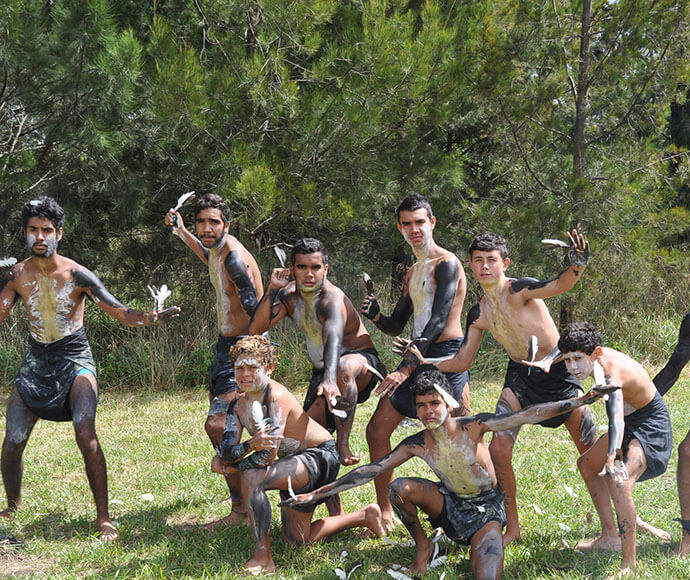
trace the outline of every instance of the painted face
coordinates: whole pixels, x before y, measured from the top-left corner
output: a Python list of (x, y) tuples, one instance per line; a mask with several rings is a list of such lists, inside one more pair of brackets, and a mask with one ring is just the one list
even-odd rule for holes
[(207, 208), (199, 211), (195, 220), (196, 231), (199, 238), (203, 245), (207, 248), (211, 248), (218, 247), (222, 242), (229, 229), (229, 223), (223, 223), (221, 210), (214, 208)]
[(313, 293), (317, 292), (322, 288), (327, 275), (328, 265), (323, 263), (323, 257), (321, 251), (308, 254), (297, 254), (292, 268), (295, 281), (298, 290), (302, 293)]
[(28, 220), (25, 233), (26, 237), (26, 244), (28, 249), (34, 256), (41, 257), (50, 257), (56, 250), (58, 243), (62, 236), (62, 227), (58, 231), (50, 219), (37, 217), (32, 217)]
[(435, 217), (430, 218), (426, 209), (421, 208), (413, 211), (400, 211), (399, 220), (397, 227), (409, 245), (414, 249), (418, 249), (429, 248), (432, 240), (432, 234), (436, 221)]
[(449, 415), (449, 408), (439, 393), (433, 393), (425, 395), (417, 395), (415, 405), (418, 417), (425, 427), (431, 429), (438, 429), (445, 422)]
[(470, 266), (476, 279), (481, 285), (486, 284), (490, 284), (498, 282), (510, 263), (510, 258), (503, 259), (499, 250), (484, 251), (480, 250), (476, 250), (471, 253)]
[(597, 359), (595, 352), (589, 355), (581, 351), (575, 351), (562, 354), (568, 371), (575, 377), (580, 380), (584, 379), (592, 374), (594, 370), (594, 365)]
[(241, 356), (234, 364), (235, 378), (240, 390), (247, 392), (259, 391), (266, 387), (269, 383), (270, 376), (272, 372), (272, 368), (267, 368), (256, 359), (248, 356)]

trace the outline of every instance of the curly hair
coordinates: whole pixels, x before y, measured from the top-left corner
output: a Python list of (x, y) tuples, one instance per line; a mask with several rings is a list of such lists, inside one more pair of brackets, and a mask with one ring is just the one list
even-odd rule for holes
[(234, 345), (230, 349), (230, 356), (233, 361), (237, 361), (241, 356), (246, 355), (256, 358), (257, 361), (265, 367), (274, 367), (276, 363), (276, 359), (273, 347), (271, 343), (266, 337), (259, 335), (255, 335), (242, 338)]
[(442, 387), (448, 393), (452, 393), (452, 387), (447, 377), (433, 365), (421, 365), (418, 370), (411, 386), (411, 391), (414, 397), (432, 394), (438, 394), (436, 387)]
[(49, 219), (53, 224), (57, 231), (64, 226), (64, 209), (58, 204), (54, 198), (46, 196), (42, 196), (26, 203), (22, 209), (22, 218), (23, 228), (26, 229), (29, 219), (34, 217)]
[(575, 322), (567, 325), (561, 334), (558, 343), (559, 350), (564, 353), (579, 351), (589, 355), (594, 351), (596, 347), (602, 345), (602, 337), (600, 331), (591, 324), (587, 322)]

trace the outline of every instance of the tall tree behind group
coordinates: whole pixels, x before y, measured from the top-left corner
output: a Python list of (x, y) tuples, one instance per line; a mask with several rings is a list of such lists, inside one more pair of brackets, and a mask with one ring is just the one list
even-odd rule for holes
[[(219, 193), (230, 200), (235, 216), (233, 229), (260, 257), (268, 245), (311, 233), (329, 244), (343, 279), (365, 264), (370, 268), (399, 261), (401, 244), (391, 215), (397, 201), (412, 190), (429, 195), (439, 215), (438, 240), (461, 254), (473, 234), (482, 229), (502, 231), (511, 241), (516, 262), (537, 276), (555, 271), (554, 257), (537, 254), (538, 240), (581, 224), (594, 242), (597, 259), (575, 297), (591, 296), (600, 303), (625, 281), (636, 280), (635, 288), (618, 299), (635, 306), (650, 292), (663, 297), (680, 288), (680, 272), (688, 263), (676, 250), (687, 230), (687, 209), (676, 200), (677, 189), (687, 186), (687, 160), (665, 140), (666, 119), (678, 82), (687, 78), (688, 0), (583, 2), (445, 1), (228, 0), (158, 1), (143, 9), (135, 0), (58, 0), (47, 2), (9, 0), (0, 7), (2, 86), (0, 90), (0, 181), (3, 191), (0, 225), (10, 227), (23, 200), (36, 191), (57, 195), (70, 213), (68, 251), (110, 279), (128, 286), (131, 274), (181, 276), (193, 262), (161, 224), (161, 215), (184, 190)], [(7, 229), (2, 229), (0, 243), (7, 247)], [(672, 171), (664, 158), (674, 155)]]

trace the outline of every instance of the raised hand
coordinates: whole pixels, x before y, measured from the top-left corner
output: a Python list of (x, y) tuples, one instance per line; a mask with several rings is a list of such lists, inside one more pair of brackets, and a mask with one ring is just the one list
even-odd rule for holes
[(418, 347), (418, 345), (427, 341), (426, 337), (420, 337), (412, 340), (401, 337), (397, 337), (394, 339), (392, 351), (393, 352), (402, 356), (409, 353), (415, 356), (421, 364), (428, 364), (428, 362), (421, 353)]
[(369, 319), (373, 320), (380, 312), (380, 307), (376, 299), (373, 295), (366, 295), (362, 302), (361, 309), (362, 314)]
[(567, 236), (570, 242), (571, 246), (569, 254), (570, 260), (573, 265), (580, 267), (584, 267), (588, 264), (590, 257), (589, 243), (586, 240), (583, 234), (578, 234), (577, 230), (573, 228), (572, 233), (567, 231)]
[(290, 270), (287, 268), (276, 268), (272, 270), (270, 281), (269, 283), (270, 287), (276, 290), (282, 289), (288, 285), (290, 278)]

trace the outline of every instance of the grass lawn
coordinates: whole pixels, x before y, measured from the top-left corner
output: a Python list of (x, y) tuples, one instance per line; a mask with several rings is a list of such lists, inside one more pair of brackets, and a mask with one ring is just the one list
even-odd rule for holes
[[(22, 508), (11, 522), (0, 521), (0, 578), (240, 578), (239, 568), (252, 554), (253, 532), (243, 525), (206, 533), (202, 524), (228, 514), (227, 489), (222, 478), (209, 472), (212, 451), (202, 427), (207, 409), (206, 393), (202, 388), (181, 392), (144, 392), (104, 391), (99, 409), (98, 432), (108, 462), (111, 512), (119, 527), (120, 540), (108, 545), (95, 538), (95, 509), (70, 424), (39, 421), (26, 449)], [(618, 570), (620, 555), (578, 553), (572, 549), (577, 542), (598, 532), (598, 520), (575, 465), (576, 451), (564, 428), (554, 430), (528, 426), (522, 430), (513, 461), (518, 478), (519, 507), (524, 539), (506, 549), (505, 579), (547, 578), (552, 579), (602, 578)], [(348, 569), (362, 562), (351, 578), (389, 578), (385, 570), (395, 563), (410, 565), (414, 548), (390, 545), (378, 539), (365, 539), (356, 531), (348, 531), (317, 545), (293, 550), (280, 540), (278, 512), (274, 509), (272, 535), (278, 578), (336, 578), (334, 568)], [(671, 521), (679, 515), (675, 477), (678, 453), (674, 451), (667, 474), (636, 487), (635, 499), (640, 515), (647, 521), (672, 533), (674, 544), (680, 536), (680, 525)], [(669, 557), (670, 544), (642, 535), (638, 539), (639, 566), (633, 578), (655, 579), (690, 578), (690, 562)], [(690, 381), (684, 377), (667, 396), (678, 445), (690, 426), (687, 394)], [(471, 578), (467, 549), (453, 547), (445, 564), (429, 572), (426, 578)], [(376, 405), (376, 396), (358, 408), (351, 446), (364, 460), (368, 459), (364, 428)], [(473, 382), (472, 406), (475, 411), (492, 410), (500, 390), (499, 382)], [(374, 500), (373, 483), (343, 494), (345, 509), (354, 509)], [(395, 471), (399, 475), (431, 476), (425, 464), (414, 461)], [(401, 524), (389, 536), (397, 544), (410, 539)], [(415, 431), (414, 426), (396, 431), (394, 443)], [(7, 387), (1, 398), (0, 428), (3, 432)], [(599, 426), (604, 424), (604, 405), (598, 402), (595, 412)], [(274, 507), (278, 492), (271, 492)], [(8, 542), (8, 535), (20, 543)]]

